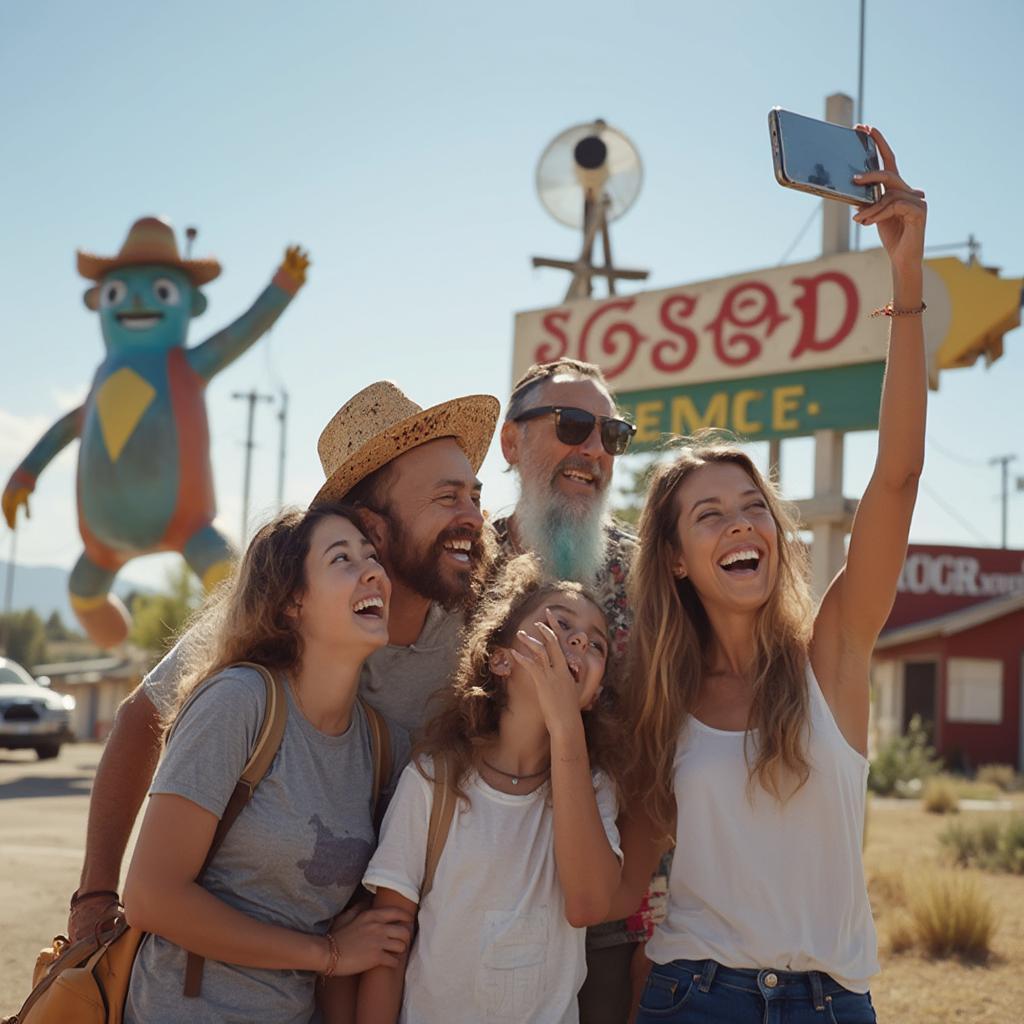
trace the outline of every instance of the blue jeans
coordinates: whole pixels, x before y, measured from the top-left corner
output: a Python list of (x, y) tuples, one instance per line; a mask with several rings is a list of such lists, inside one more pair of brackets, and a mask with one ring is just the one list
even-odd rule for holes
[(869, 995), (851, 992), (826, 974), (818, 972), (790, 972), (766, 969), (737, 969), (725, 967), (713, 960), (699, 961), (677, 960), (663, 965), (653, 965), (641, 998), (637, 1024), (803, 1024), (876, 1024), (876, 1016)]

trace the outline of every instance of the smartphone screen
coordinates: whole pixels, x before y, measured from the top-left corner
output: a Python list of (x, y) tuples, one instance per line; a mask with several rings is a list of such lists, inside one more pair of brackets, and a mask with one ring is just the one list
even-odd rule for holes
[(859, 186), (852, 182), (853, 175), (880, 169), (876, 146), (870, 136), (852, 129), (778, 109), (777, 118), (782, 172), (791, 182), (841, 194), (864, 204), (874, 203), (876, 197), (873, 185)]

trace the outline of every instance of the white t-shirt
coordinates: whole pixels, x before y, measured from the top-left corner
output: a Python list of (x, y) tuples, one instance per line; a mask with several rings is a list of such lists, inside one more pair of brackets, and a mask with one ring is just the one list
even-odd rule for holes
[[(411, 1024), (574, 1024), (578, 1021), (577, 994), (585, 977), (585, 929), (570, 926), (564, 915), (564, 897), (556, 872), (552, 807), (548, 783), (525, 795), (500, 793), (473, 773), (465, 788), (471, 802), (458, 801), (432, 888), (418, 911), (418, 933), (408, 962), (400, 1023)], [(417, 903), (425, 869), (425, 849), (434, 786), (411, 764), (404, 771), (383, 823), (380, 841), (362, 882), (369, 890), (384, 886)], [(611, 848), (621, 859), (614, 792), (607, 778), (595, 772), (594, 783), (599, 811)], [(425, 770), (433, 775), (429, 758)]]
[(806, 672), (810, 708), (806, 753), (811, 768), (808, 782), (782, 806), (755, 783), (749, 800), (743, 733), (713, 729), (690, 716), (678, 743), (674, 765), (674, 788), (677, 806), (677, 842), (670, 878), (668, 915), (648, 943), (646, 953), (654, 963), (712, 958), (729, 967), (826, 972), (848, 989), (864, 993), (878, 968), (875, 933), (864, 879), (861, 854), (868, 762), (845, 741), (809, 665)]

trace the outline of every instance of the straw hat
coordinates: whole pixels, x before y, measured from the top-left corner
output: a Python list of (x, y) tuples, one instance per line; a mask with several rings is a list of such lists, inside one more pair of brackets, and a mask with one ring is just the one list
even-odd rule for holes
[(322, 432), (317, 446), (326, 481), (312, 501), (311, 506), (343, 498), (359, 481), (405, 452), (431, 441), (447, 437), (453, 438), (465, 453), (475, 473), (483, 462), (496, 426), (500, 404), (492, 395), (473, 395), (455, 399), (424, 410), (405, 395), (392, 381), (379, 381), (360, 391), (337, 412)]
[[(77, 254), (77, 269), (82, 276), (97, 282), (108, 273), (121, 267), (153, 264), (178, 268), (186, 274), (197, 287), (215, 279), (221, 272), (221, 266), (216, 259), (181, 259), (174, 230), (166, 220), (151, 216), (139, 219), (132, 226), (117, 256), (103, 257), (79, 250)], [(93, 309), (97, 308), (98, 289), (90, 289), (86, 294), (86, 304)]]

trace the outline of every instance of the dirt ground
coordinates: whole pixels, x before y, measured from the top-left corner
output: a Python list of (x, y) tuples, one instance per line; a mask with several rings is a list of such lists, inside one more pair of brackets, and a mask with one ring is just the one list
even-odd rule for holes
[[(882, 972), (871, 987), (881, 1024), (1022, 1024), (1024, 1020), (1024, 877), (974, 872), (998, 907), (999, 921), (991, 958), (986, 965), (930, 960), (913, 953), (894, 955), (887, 948), (887, 927), (895, 912), (887, 897), (889, 880), (900, 870), (908, 876), (942, 862), (937, 836), (949, 818), (924, 813), (916, 802), (874, 800), (871, 807), (865, 861), (879, 933)], [(33, 753), (0, 751), (0, 1016), (15, 1012), (28, 991), (31, 971), (37, 951), (65, 928), (67, 899), (76, 886), (81, 863), (89, 789), (102, 748), (92, 743), (67, 746), (56, 761), (37, 762)], [(968, 821), (1000, 812), (971, 810), (959, 816)]]
[[(894, 913), (886, 898), (887, 882), (895, 872), (912, 879), (918, 872), (944, 863), (937, 837), (951, 817), (925, 813), (916, 801), (874, 800), (870, 811), (865, 864), (878, 930), (882, 971), (871, 987), (879, 1022), (905, 1024), (1016, 1024), (1024, 1023), (1024, 877), (972, 871), (997, 908), (998, 924), (992, 945), (993, 954), (985, 965), (948, 960), (932, 960), (913, 953), (894, 954), (888, 949), (887, 930)], [(1006, 812), (973, 810), (956, 816), (966, 822)]]

